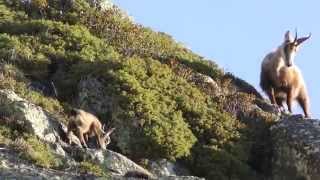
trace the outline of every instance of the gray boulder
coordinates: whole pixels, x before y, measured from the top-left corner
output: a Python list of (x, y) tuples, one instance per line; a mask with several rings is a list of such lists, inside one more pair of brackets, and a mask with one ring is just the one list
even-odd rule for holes
[(123, 155), (109, 150), (90, 149), (78, 148), (80, 147), (63, 146), (64, 150), (69, 154), (75, 159), (84, 159), (89, 160), (95, 162), (99, 164), (106, 170), (112, 172), (112, 174), (120, 176), (124, 176), (129, 173), (133, 172), (137, 172), (138, 173), (143, 174), (150, 178), (155, 178), (155, 176), (147, 170), (137, 164)]
[(162, 160), (155, 161), (151, 161), (148, 167), (149, 170), (158, 177), (159, 180), (204, 180), (204, 178), (194, 177), (196, 176), (191, 176), (191, 173), (187, 169), (177, 162), (173, 162), (169, 161), (166, 159), (160, 159)]
[(166, 159), (159, 159), (161, 160), (154, 161), (150, 161), (150, 163), (148, 163), (147, 167), (151, 172), (159, 177), (166, 176), (188, 176), (192, 174), (184, 167), (177, 162), (173, 162), (169, 161)]
[(102, 162), (100, 158), (100, 162), (102, 165), (108, 169), (110, 169), (117, 170), (120, 174), (124, 175), (129, 172), (132, 171), (137, 171), (145, 174), (150, 177), (154, 177), (155, 176), (148, 171), (135, 163), (126, 157), (118, 153), (108, 150), (101, 152), (104, 154), (100, 157), (104, 157), (103, 161)]
[(55, 142), (60, 138), (58, 130), (59, 124), (51, 118), (49, 114), (43, 110), (40, 106), (35, 105), (16, 95), (13, 91), (7, 90), (0, 90), (0, 114), (4, 116), (10, 117), (15, 120), (17, 124), (21, 125), (28, 133), (31, 133), (37, 136), (41, 139), (53, 143)]
[(320, 121), (316, 119), (305, 119), (300, 115), (295, 115), (293, 116), (285, 117), (276, 124), (271, 127), (272, 138), (273, 142), (273, 150), (272, 171), (272, 175), (274, 180), (320, 180), (320, 174)]
[(190, 75), (189, 79), (192, 83), (193, 82), (199, 86), (203, 86), (203, 88), (208, 89), (208, 88), (213, 92), (210, 94), (217, 96), (218, 96), (222, 94), (222, 90), (221, 88), (216, 81), (214, 81), (211, 77), (200, 73), (194, 72), (193, 71)]
[[(193, 176), (189, 176), (189, 174), (185, 174), (183, 177), (178, 174), (186, 170), (180, 167), (177, 170), (177, 165), (174, 166), (173, 163), (169, 163), (171, 168), (175, 167), (175, 172), (172, 168), (171, 172), (163, 174), (155, 174), (152, 170), (151, 172), (140, 166), (131, 160), (121, 154), (114, 152), (110, 150), (105, 150), (85, 149), (76, 147), (68, 147), (64, 147), (66, 151), (76, 158), (82, 157), (80, 159), (89, 159), (100, 164), (105, 170), (110, 171), (113, 179), (143, 179), (142, 177), (149, 179), (172, 180), (203, 180), (205, 179)], [(166, 163), (164, 164), (168, 164), (167, 160)], [(159, 167), (159, 163), (158, 164)]]

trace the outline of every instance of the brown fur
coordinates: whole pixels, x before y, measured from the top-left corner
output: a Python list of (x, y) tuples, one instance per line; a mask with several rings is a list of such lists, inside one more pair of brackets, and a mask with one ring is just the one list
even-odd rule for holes
[[(299, 70), (296, 66), (292, 66), (294, 67), (284, 67), (280, 70), (279, 79), (281, 84), (281, 88), (276, 88), (275, 91), (275, 97), (279, 97), (278, 102), (278, 104), (282, 104), (286, 99), (287, 103), (288, 109), (291, 113), (292, 111), (292, 101), (297, 100), (299, 104), (303, 109), (304, 113), (306, 117), (310, 117), (309, 106), (309, 100), (307, 92), (304, 81), (301, 74)], [(284, 97), (286, 97), (281, 99), (280, 101), (280, 97)], [(283, 95), (285, 92), (286, 96)]]
[(292, 67), (283, 67), (280, 69), (278, 79), (275, 79), (276, 75), (263, 69), (260, 76), (260, 84), (261, 88), (265, 91), (269, 98), (272, 104), (276, 104), (281, 107), (283, 107), (283, 102), (286, 101), (289, 111), (292, 112), (292, 101), (297, 100), (299, 104), (302, 108), (306, 117), (310, 117), (309, 99), (305, 85), (301, 74), (296, 66)]
[[(100, 122), (97, 117), (90, 113), (84, 111), (80, 109), (73, 109), (71, 112), (71, 119), (68, 124), (68, 130), (67, 135), (69, 139), (70, 140), (70, 133), (73, 132), (79, 139), (82, 144), (86, 147), (87, 147), (86, 141), (88, 139), (88, 135), (89, 137), (94, 136), (96, 136), (98, 144), (99, 144), (100, 148), (105, 149), (107, 144), (111, 141), (109, 136), (112, 132), (115, 129), (112, 129), (106, 133), (104, 132), (102, 128), (102, 124)], [(72, 144), (71, 143), (69, 140), (69, 144)], [(85, 139), (84, 137), (86, 137), (86, 140)], [(108, 142), (105, 141), (108, 140)]]

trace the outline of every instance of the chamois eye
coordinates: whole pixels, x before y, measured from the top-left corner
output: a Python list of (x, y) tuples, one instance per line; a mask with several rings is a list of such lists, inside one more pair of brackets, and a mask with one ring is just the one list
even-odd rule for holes
[(289, 44), (288, 47), (289, 50), (294, 50), (296, 46), (293, 44)]

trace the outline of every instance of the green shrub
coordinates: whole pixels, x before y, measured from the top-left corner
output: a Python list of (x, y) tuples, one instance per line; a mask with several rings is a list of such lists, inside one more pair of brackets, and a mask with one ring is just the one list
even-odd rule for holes
[[(18, 137), (19, 133), (16, 131), (14, 131), (10, 128), (6, 126), (2, 125), (0, 127), (0, 143), (2, 144), (9, 145), (12, 140), (13, 139), (17, 137)], [(2, 118), (1, 120), (3, 120)]]
[(193, 149), (192, 164), (192, 168), (193, 172), (200, 176), (204, 176), (207, 179), (231, 180), (238, 180), (247, 179), (245, 180), (255, 179), (256, 175), (246, 163), (240, 160), (235, 156), (225, 151), (214, 146), (208, 146), (198, 145)]
[[(101, 62), (119, 59), (119, 55), (113, 50), (113, 48), (107, 45), (103, 41), (92, 35), (90, 33), (85, 27), (76, 25), (72, 26), (66, 25), (62, 23), (43, 20), (32, 20), (34, 21), (18, 22), (12, 22), (4, 26), (0, 26), (0, 31), (10, 33), (10, 35), (6, 34), (0, 34), (0, 58), (4, 61), (8, 63), (14, 64), (31, 77), (37, 79), (43, 79), (51, 76), (58, 87), (58, 90), (63, 89), (60, 97), (70, 97), (71, 92), (65, 89), (72, 89), (76, 86), (72, 82), (77, 83), (82, 76), (80, 73), (78, 77), (69, 77), (66, 71), (69, 69), (67, 66), (77, 65), (78, 63), (95, 62)], [(57, 69), (58, 72), (51, 68), (53, 64), (60, 64), (66, 67), (66, 69)]]
[(40, 93), (29, 89), (28, 85), (30, 82), (24, 75), (21, 71), (14, 66), (6, 63), (0, 63), (0, 76), (3, 75), (0, 78), (0, 89), (8, 89), (13, 91), (23, 98), (24, 98), (35, 104), (40, 106), (46, 110), (51, 113), (56, 113), (58, 114), (63, 112), (63, 107), (61, 106), (59, 101), (50, 97), (46, 97)]
[(32, 0), (31, 3), (31, 5), (40, 10), (43, 10), (48, 7), (48, 1), (46, 0)]
[(106, 172), (96, 163), (91, 162), (87, 161), (84, 161), (79, 164), (79, 172), (82, 174), (92, 174), (99, 177), (108, 177)]
[(8, 21), (12, 21), (14, 19), (15, 15), (15, 13), (10, 11), (10, 9), (8, 9), (5, 5), (1, 4), (0, 5), (0, 22), (3, 23), (7, 22)]
[(169, 59), (174, 57), (201, 73), (214, 77), (220, 76), (222, 75), (222, 71), (218, 69), (217, 65), (213, 62), (202, 60), (204, 59), (186, 48), (181, 44), (176, 42), (171, 36), (162, 32), (155, 32), (150, 29), (135, 23), (117, 7), (113, 7), (103, 11), (86, 11), (86, 12), (81, 20), (84, 25), (88, 27), (91, 31), (99, 37), (106, 39), (106, 42), (124, 55), (127, 56), (137, 55), (141, 57), (151, 57), (157, 59)]
[[(170, 91), (174, 86), (173, 75), (171, 71), (163, 65), (158, 62), (151, 59), (145, 61), (139, 58), (133, 58), (127, 60), (116, 74), (122, 86), (120, 92), (122, 101), (120, 100), (119, 108), (123, 108), (123, 114), (115, 113), (116, 123), (124, 130), (119, 130), (127, 133), (122, 134), (120, 142), (126, 142), (119, 145), (126, 153), (138, 156), (144, 155), (152, 157), (164, 157), (172, 159), (188, 155), (191, 148), (195, 141), (195, 138), (182, 116), (182, 112), (176, 109), (176, 104), (172, 97), (176, 90)], [(163, 93), (163, 89), (168, 89), (167, 93)], [(141, 147), (145, 147), (142, 151)], [(136, 128), (140, 126), (143, 128)], [(126, 152), (128, 148), (130, 151)]]

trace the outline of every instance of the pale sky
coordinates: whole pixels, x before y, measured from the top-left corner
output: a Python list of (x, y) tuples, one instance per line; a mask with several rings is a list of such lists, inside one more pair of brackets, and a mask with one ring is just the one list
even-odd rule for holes
[[(259, 83), (259, 78), (261, 62), (264, 56), (269, 52), (277, 47), (282, 43), (284, 34), (286, 30), (290, 30), (294, 33), (296, 27), (300, 36), (308, 35), (310, 31), (313, 37), (303, 44), (295, 59), (295, 64), (299, 66), (306, 82), (311, 102), (311, 109), (312, 117), (320, 118), (320, 76), (316, 73), (320, 71), (320, 55), (316, 52), (320, 52), (320, 25), (319, 21), (320, 13), (320, 1), (314, 0), (297, 1), (281, 0), (283, 1), (275, 0), (262, 1), (252, 0), (227, 0), (223, 1), (203, 0), (163, 0), (159, 1), (145, 0), (113, 0), (114, 3), (118, 5), (130, 15), (134, 18), (135, 22), (151, 28), (157, 31), (161, 31), (171, 35), (176, 40), (183, 43), (189, 48), (200, 55), (214, 61), (223, 69), (234, 74), (250, 83), (262, 93)], [(300, 107), (297, 104), (294, 109), (294, 113), (301, 113)]]

